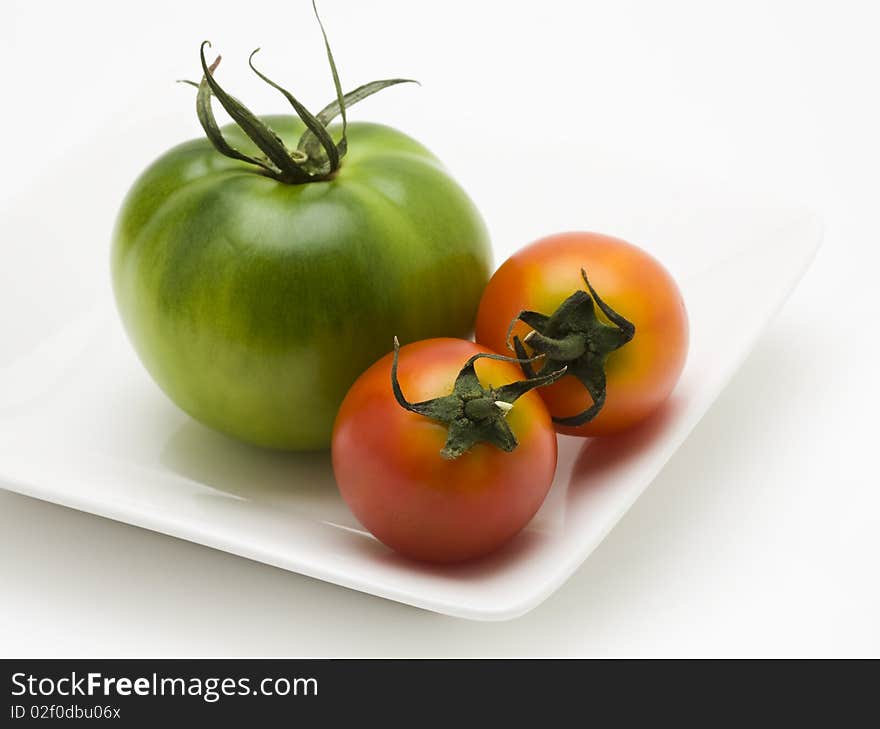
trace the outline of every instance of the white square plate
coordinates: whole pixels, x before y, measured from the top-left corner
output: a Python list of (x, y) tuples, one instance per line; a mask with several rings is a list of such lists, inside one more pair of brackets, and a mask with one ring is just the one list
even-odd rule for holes
[[(23, 195), (1, 216), (6, 266), (0, 280), (0, 487), (178, 537), (327, 581), (427, 609), (473, 619), (507, 619), (526, 612), (552, 593), (588, 556), (643, 491), (713, 402), (808, 266), (821, 239), (820, 222), (806, 211), (751, 203), (733, 205), (727, 192), (701, 187), (671, 190), (662, 175), (613, 178), (610, 165), (601, 176), (580, 182), (591, 207), (580, 211), (583, 226), (619, 235), (644, 246), (664, 261), (680, 282), (691, 319), (691, 352), (681, 382), (665, 409), (643, 426), (618, 438), (596, 441), (561, 438), (559, 471), (547, 501), (529, 527), (501, 552), (475, 563), (448, 567), (423, 566), (393, 555), (360, 527), (336, 492), (327, 454), (285, 455), (247, 447), (203, 428), (178, 411), (150, 380), (133, 353), (117, 320), (108, 283), (108, 237), (124, 175), (80, 187), (59, 183)], [(524, 211), (512, 210), (504, 238), (512, 239)], [(77, 156), (84, 166), (97, 152), (84, 148)], [(543, 232), (560, 229), (550, 211)], [(53, 200), (51, 217), (42, 212), (47, 194)], [(509, 252), (496, 245), (499, 263)], [(626, 190), (626, 207), (615, 204)]]

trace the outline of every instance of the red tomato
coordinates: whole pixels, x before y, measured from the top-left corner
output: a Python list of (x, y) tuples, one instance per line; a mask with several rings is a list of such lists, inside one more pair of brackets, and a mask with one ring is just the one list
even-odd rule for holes
[[(550, 415), (537, 392), (530, 391), (517, 398), (502, 420), (519, 443), (510, 453), (486, 442), (478, 442), (456, 458), (444, 458), (441, 454), (450, 432), (444, 424), (405, 409), (395, 399), (391, 382), (393, 357), (390, 353), (363, 373), (348, 392), (336, 419), (332, 440), (332, 463), (341, 495), (362, 524), (383, 543), (402, 554), (421, 560), (448, 562), (470, 559), (492, 552), (519, 532), (539, 509), (551, 485), (557, 461), (557, 442)], [(475, 354), (489, 352), (470, 341), (442, 338), (411, 343), (400, 350), (398, 376), (402, 392), (411, 404), (449, 395), (465, 362)], [(518, 365), (511, 362), (480, 358), (474, 365), (480, 386), (494, 388), (525, 379)]]
[[(499, 352), (509, 351), (506, 338), (511, 321), (524, 309), (550, 315), (575, 291), (586, 289), (580, 270), (585, 270), (594, 289), (605, 303), (635, 326), (635, 333), (631, 340), (610, 354), (606, 362), (606, 401), (596, 417), (586, 424), (574, 427), (556, 424), (561, 433), (584, 436), (605, 435), (621, 431), (645, 419), (669, 397), (683, 369), (688, 347), (688, 320), (680, 292), (674, 280), (660, 263), (643, 250), (622, 240), (597, 233), (573, 232), (554, 235), (534, 242), (510, 257), (493, 276), (481, 300), (476, 326), (476, 341)], [(554, 418), (570, 417), (588, 409), (594, 402), (584, 385), (570, 373), (575, 368), (569, 367), (569, 374), (554, 384), (537, 391), (547, 404)], [(523, 339), (532, 329), (520, 320), (511, 332)]]

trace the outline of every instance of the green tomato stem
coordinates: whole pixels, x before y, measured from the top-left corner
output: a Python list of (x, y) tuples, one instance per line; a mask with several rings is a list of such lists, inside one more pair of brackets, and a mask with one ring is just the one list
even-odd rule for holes
[[(278, 134), (241, 102), (226, 92), (213, 75), (221, 59), (219, 55), (211, 65), (206, 62), (204, 50), (211, 43), (205, 40), (200, 47), (200, 58), (203, 76), (200, 82), (183, 81), (197, 88), (196, 108), (199, 121), (208, 139), (220, 154), (258, 167), (260, 173), (287, 184), (299, 184), (330, 179), (338, 169), (347, 151), (347, 108), (387, 87), (403, 83), (418, 83), (409, 79), (389, 79), (373, 81), (343, 95), (336, 66), (325, 30), (313, 0), (313, 9), (322, 33), (336, 93), (336, 99), (315, 116), (291, 93), (258, 70), (253, 63), (253, 58), (260, 48), (254, 50), (249, 58), (249, 66), (260, 79), (282, 93), (306, 127), (295, 150), (289, 150)], [(217, 99), (236, 124), (252, 141), (262, 154), (258, 156), (248, 155), (232, 147), (224, 137), (211, 108), (212, 97)], [(326, 126), (339, 114), (342, 118), (342, 135), (338, 142), (333, 140)]]

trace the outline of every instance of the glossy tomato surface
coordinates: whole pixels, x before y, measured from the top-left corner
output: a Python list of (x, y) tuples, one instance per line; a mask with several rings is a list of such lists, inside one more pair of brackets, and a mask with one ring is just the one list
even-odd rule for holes
[[(609, 355), (607, 362), (607, 401), (595, 419), (581, 427), (557, 426), (561, 433), (585, 436), (613, 434), (643, 421), (666, 400), (676, 385), (685, 363), (688, 346), (688, 320), (681, 294), (675, 280), (658, 261), (642, 249), (618, 238), (590, 232), (571, 232), (546, 237), (526, 246), (508, 259), (493, 276), (481, 300), (476, 325), (476, 341), (496, 351), (507, 352), (506, 334), (511, 321), (522, 310), (531, 310), (550, 315), (574, 291), (586, 288), (580, 272), (584, 268), (596, 292), (613, 309), (635, 325), (635, 335), (631, 341)], [(559, 381), (538, 391), (555, 417), (568, 417), (586, 410), (593, 401), (582, 384), (572, 376), (565, 376)], [(531, 329), (520, 321), (512, 332), (523, 338)]]
[[(557, 456), (556, 436), (547, 409), (534, 390), (517, 399), (506, 418), (519, 443), (510, 453), (482, 442), (452, 461), (440, 456), (448, 431), (444, 425), (402, 408), (393, 397), (391, 385), (392, 355), (388, 355), (369, 368), (354, 384), (341, 406), (333, 432), (332, 457), (334, 472), (342, 496), (361, 523), (383, 543), (402, 554), (417, 559), (439, 562), (461, 561), (485, 555), (509, 540), (527, 524), (544, 500), (553, 480)], [(448, 395), (463, 364), (471, 355), (488, 350), (468, 341), (443, 338), (416, 342), (400, 349), (399, 380), (406, 398), (412, 402)], [(483, 387), (498, 386), (524, 378), (517, 365), (507, 362), (483, 359), (476, 361), (475, 369)]]
[[(489, 276), (491, 256), (486, 229), (476, 208), (434, 155), (410, 137), (383, 125), (353, 122), (348, 125), (348, 153), (332, 180), (287, 185), (264, 175), (249, 164), (220, 155), (206, 138), (187, 142), (167, 152), (144, 171), (124, 200), (114, 233), (112, 256), (113, 287), (125, 328), (147, 370), (175, 403), (203, 423), (257, 445), (296, 450), (327, 447), (338, 406), (354, 379), (384, 352), (395, 333), (406, 341), (435, 336), (463, 336), (471, 331), (479, 298)], [(297, 119), (279, 116), (262, 118), (294, 149), (304, 127)], [(259, 154), (248, 138), (234, 125), (223, 129), (229, 144), (247, 153)], [(329, 127), (335, 139), (340, 137), (340, 127)]]

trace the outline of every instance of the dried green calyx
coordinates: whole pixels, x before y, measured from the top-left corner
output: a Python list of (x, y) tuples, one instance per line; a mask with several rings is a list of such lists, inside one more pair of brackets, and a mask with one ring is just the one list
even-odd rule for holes
[[(577, 378), (588, 391), (593, 401), (591, 406), (577, 415), (566, 417), (554, 417), (554, 423), (575, 427), (585, 424), (596, 417), (604, 405), (606, 398), (606, 362), (610, 354), (632, 340), (635, 334), (635, 326), (608, 306), (598, 295), (588, 280), (585, 270), (580, 271), (588, 291), (578, 290), (570, 296), (550, 316), (532, 311), (521, 311), (511, 323), (507, 338), (518, 320), (526, 323), (532, 330), (522, 340), (513, 336), (513, 348), (519, 358), (525, 361), (520, 365), (527, 377), (539, 379), (566, 366), (568, 374)], [(544, 358), (543, 367), (537, 372), (532, 368), (525, 345), (536, 355)], [(594, 310), (597, 306), (611, 324), (601, 321)]]
[[(184, 81), (198, 89), (196, 104), (198, 119), (206, 135), (217, 151), (225, 156), (254, 165), (263, 174), (288, 184), (298, 184), (328, 179), (338, 169), (347, 151), (347, 108), (383, 89), (401, 83), (418, 83), (409, 79), (389, 79), (373, 81), (343, 95), (336, 67), (327, 37), (313, 0), (313, 8), (324, 38), (325, 46), (336, 92), (336, 99), (323, 108), (317, 115), (313, 114), (288, 91), (266, 76), (254, 66), (253, 57), (259, 50), (252, 51), (249, 61), (250, 67), (259, 78), (280, 92), (287, 100), (306, 128), (294, 150), (289, 150), (277, 133), (236, 98), (227, 93), (215, 79), (214, 73), (221, 59), (219, 55), (209, 66), (205, 57), (205, 47), (211, 45), (209, 41), (204, 41), (199, 49), (203, 75), (200, 82)], [(212, 111), (212, 97), (216, 98), (235, 123), (252, 141), (262, 154), (250, 155), (232, 147), (224, 137)], [(327, 129), (328, 123), (341, 115), (342, 131), (339, 141), (334, 140)]]
[(480, 353), (469, 358), (457, 376), (452, 392), (448, 395), (417, 403), (410, 403), (405, 397), (398, 382), (399, 342), (395, 336), (394, 343), (394, 354), (391, 373), (392, 389), (397, 402), (405, 409), (440, 422), (448, 427), (448, 436), (440, 455), (447, 459), (457, 458), (479, 442), (489, 443), (506, 452), (514, 450), (519, 445), (506, 419), (516, 400), (530, 390), (554, 382), (565, 374), (565, 365), (559, 370), (501, 386), (485, 388), (478, 379), (474, 365), (478, 359), (492, 359), (511, 362), (521, 362), (503, 355)]

